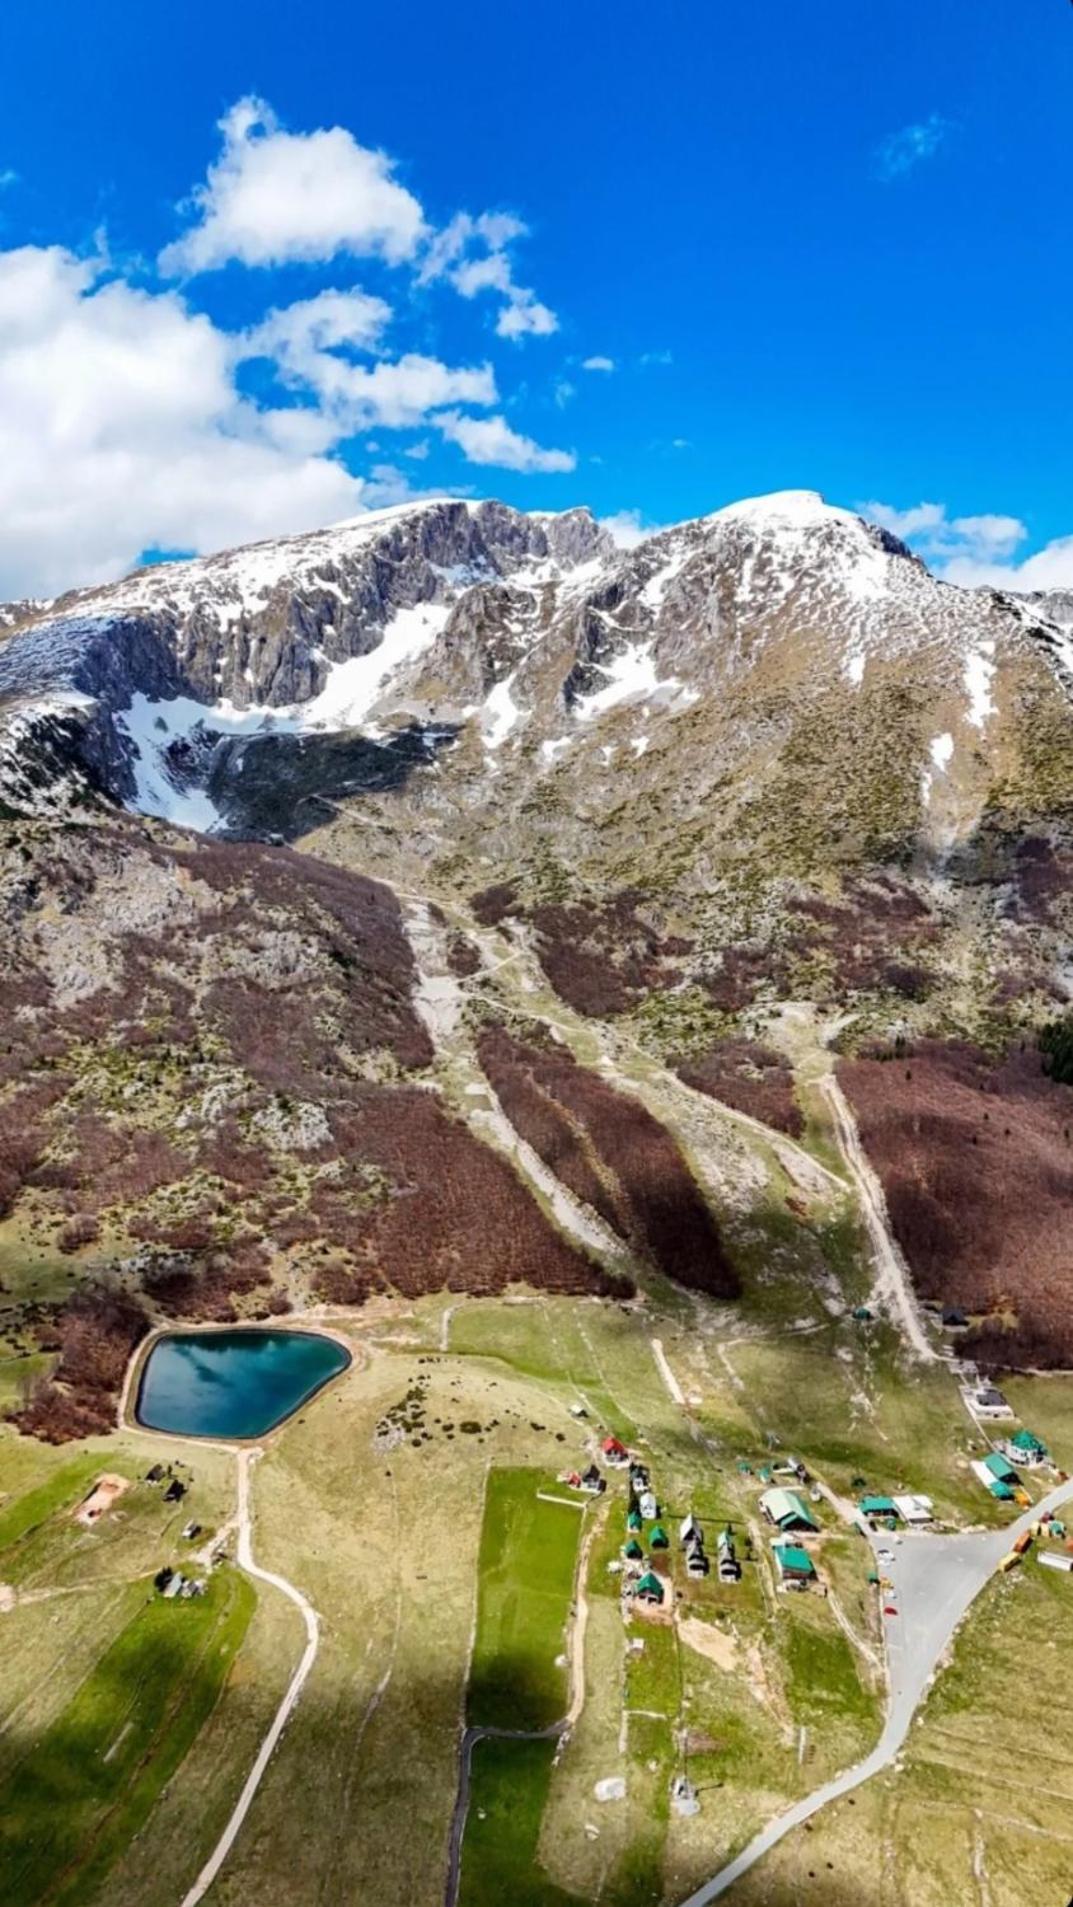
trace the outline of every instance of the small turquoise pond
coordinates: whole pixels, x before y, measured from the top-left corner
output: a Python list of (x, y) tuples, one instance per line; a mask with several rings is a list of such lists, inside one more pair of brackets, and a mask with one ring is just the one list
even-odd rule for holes
[(257, 1438), (276, 1426), (351, 1362), (349, 1353), (333, 1339), (313, 1333), (274, 1330), (222, 1329), (165, 1335), (152, 1346), (142, 1374), (136, 1409), (137, 1420), (145, 1427), (182, 1435), (236, 1439)]

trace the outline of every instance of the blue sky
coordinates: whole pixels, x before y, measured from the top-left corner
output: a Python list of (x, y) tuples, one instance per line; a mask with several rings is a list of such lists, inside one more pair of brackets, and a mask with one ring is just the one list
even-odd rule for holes
[(122, 0), (54, 0), (48, 8), (6, 8), (0, 55), (0, 597), (117, 574), (146, 549), (198, 549), (336, 518), (421, 490), (462, 490), (540, 509), (589, 501), (599, 514), (661, 524), (764, 490), (809, 486), (846, 505), (869, 502), (954, 578), (1073, 584), (1070, 362), (1073, 10), (1065, 0), (913, 0), (891, 9), (844, 0), (757, 0), (750, 6), (557, 0), (539, 9), (473, 0), (456, 10), (415, 0), (395, 11), (323, 0), (303, 20), (281, 0), (189, 0), (169, 11)]

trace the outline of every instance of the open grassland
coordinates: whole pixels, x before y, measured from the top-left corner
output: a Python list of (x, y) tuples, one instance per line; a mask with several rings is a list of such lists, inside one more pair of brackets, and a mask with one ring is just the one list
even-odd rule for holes
[(1073, 1871), (1073, 1719), (1062, 1695), (1073, 1634), (1071, 1579), (1050, 1573), (1030, 1559), (1021, 1570), (990, 1585), (958, 1635), (951, 1665), (940, 1675), (897, 1767), (815, 1817), (806, 1829), (798, 1829), (727, 1893), (728, 1907), (822, 1907), (945, 1907), (964, 1902), (973, 1907), (1025, 1907), (1068, 1899)]
[(1045, 1442), (1054, 1461), (1062, 1470), (1073, 1473), (1073, 1375), (1048, 1374), (1035, 1377), (1008, 1377), (1001, 1381), (1009, 1402), (1020, 1418)]
[(536, 1731), (547, 1727), (562, 1716), (567, 1705), (566, 1630), (584, 1503), (550, 1502), (538, 1494), (539, 1489), (554, 1490), (554, 1481), (528, 1469), (494, 1469), (488, 1475), (478, 1565), (478, 1612), (467, 1699), (467, 1718), (470, 1724)]
[(509, 1741), (486, 1739), (477, 1744), (473, 1757), (470, 1812), (467, 1824), (459, 1894), (459, 1907), (545, 1907), (577, 1907), (580, 1897), (564, 1891), (550, 1880), (537, 1860), (537, 1845), (549, 1787), (555, 1748), (554, 1741)]
[[(816, 1559), (855, 1641), (838, 1626), (831, 1600), (774, 1595), (767, 1530), (758, 1519), (759, 1471), (777, 1442), (844, 1489), (855, 1476), (929, 1490), (945, 1513), (986, 1521), (987, 1501), (961, 1482), (961, 1447), (973, 1433), (946, 1372), (905, 1383), (884, 1334), (813, 1314), (809, 1331), (697, 1300), (665, 1307), (656, 1285), (641, 1306), (546, 1297), (380, 1302), (333, 1318), (355, 1348), (353, 1367), (270, 1438), (252, 1476), (253, 1554), (308, 1594), (322, 1620), (318, 1660), (213, 1893), (210, 1907), (321, 1907), (351, 1897), (375, 1907), (439, 1907), (467, 1702), (470, 1719), (539, 1727), (565, 1711), (564, 1628), (578, 1540), (591, 1515), (599, 1519), (588, 1555), (584, 1709), (565, 1743), (485, 1743), (475, 1753), (461, 1907), (515, 1899), (530, 1907), (653, 1907), (682, 1897), (778, 1809), (866, 1750), (878, 1731), (877, 1624), (864, 1547), (823, 1503)], [(0, 1577), (19, 1598), (0, 1624), (0, 1664), (0, 1783), (49, 1742), (130, 1626), (126, 1597), (144, 1598), (151, 1570), (183, 1552), (179, 1531), (188, 1514), (215, 1528), (234, 1510), (234, 1461), (228, 1453), (127, 1432), (58, 1450), (0, 1436)], [(297, 1611), (265, 1585), (241, 1640), (140, 1833), (117, 1827), (106, 1886), (87, 1863), (66, 1907), (174, 1907), (216, 1842), (304, 1643)], [(621, 1434), (648, 1462), (673, 1549), (651, 1557), (674, 1582), (676, 1623), (623, 1619), (616, 1562), (625, 1536), (626, 1478), (613, 1472), (603, 1506), (583, 1512), (540, 1501), (535, 1487), (588, 1460), (605, 1429)], [(796, 1860), (770, 1866), (783, 1892), (740, 1894), (787, 1907), (814, 1869), (819, 1900), (880, 1904), (856, 1825), (883, 1799), (884, 1819), (908, 1824), (910, 1792), (943, 1817), (945, 1791), (936, 1761), (911, 1789), (928, 1709), (908, 1769), (794, 1838)], [(676, 1524), (690, 1510), (703, 1522), (712, 1554), (718, 1528), (731, 1522), (745, 1570), (740, 1585), (687, 1579)], [(995, 1647), (1021, 1663), (1056, 1619), (1015, 1597), (1038, 1592), (1026, 1569), (1017, 1588), (1001, 1585)], [(135, 1479), (110, 1516), (89, 1533), (70, 1514), (103, 1468)], [(174, 1507), (138, 1478), (156, 1457), (192, 1465), (191, 1497)], [(1017, 1407), (1060, 1453), (1065, 1395), (1051, 1378), (1028, 1390), (1052, 1409)], [(694, 1818), (674, 1813), (670, 1793), (675, 1774), (687, 1773), (702, 1805)], [(606, 1775), (624, 1776), (626, 1800), (599, 1804), (592, 1790)], [(674, 1402), (651, 1339), (657, 1336), (688, 1407)], [(157, 1606), (183, 1618), (197, 1603)]]
[(8, 1907), (55, 1907), (91, 1898), (116, 1858), (147, 1819), (158, 1794), (180, 1764), (213, 1706), (248, 1623), (254, 1600), (251, 1585), (231, 1570), (216, 1574), (205, 1596), (190, 1602), (164, 1603), (147, 1584), (134, 1585), (125, 1592), (122, 1628), (59, 1716), (10, 1763), (0, 1786), (0, 1854)]

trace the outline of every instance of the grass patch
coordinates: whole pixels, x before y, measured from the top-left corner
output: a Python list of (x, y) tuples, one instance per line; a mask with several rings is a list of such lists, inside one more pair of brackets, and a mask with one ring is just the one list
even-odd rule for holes
[(514, 1742), (483, 1740), (474, 1749), (469, 1810), (463, 1846), (459, 1903), (463, 1907), (577, 1907), (580, 1897), (556, 1886), (537, 1865), (536, 1854), (541, 1822), (549, 1790), (555, 1747), (554, 1741)]
[(0, 1552), (9, 1548), (36, 1530), (60, 1509), (68, 1506), (73, 1509), (86, 1493), (106, 1466), (98, 1454), (87, 1454), (67, 1463), (45, 1482), (0, 1508)]
[(62, 1907), (88, 1898), (148, 1816), (162, 1788), (178, 1768), (216, 1702), (255, 1605), (253, 1588), (238, 1574), (224, 1570), (213, 1579), (204, 1598), (167, 1604), (139, 1586), (132, 1594), (132, 1616), (55, 1723), (32, 1745), (0, 1787), (0, 1852), (6, 1907)]
[(479, 1555), (478, 1619), (467, 1706), (470, 1723), (533, 1730), (545, 1727), (560, 1717), (566, 1707), (566, 1670), (555, 1661), (564, 1651), (565, 1629), (582, 1518), (580, 1510), (541, 1499), (536, 1493), (546, 1482), (541, 1472), (524, 1468), (502, 1468), (489, 1472)]

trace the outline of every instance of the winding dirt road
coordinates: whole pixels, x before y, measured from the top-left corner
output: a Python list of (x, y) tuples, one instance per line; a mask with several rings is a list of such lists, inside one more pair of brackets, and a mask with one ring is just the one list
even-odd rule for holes
[(243, 1448), (237, 1453), (238, 1513), (237, 1563), (248, 1575), (277, 1589), (300, 1609), (306, 1627), (307, 1644), (287, 1688), (220, 1839), (180, 1906), (197, 1907), (216, 1879), (242, 1827), (272, 1755), (312, 1669), (319, 1647), (319, 1621), (316, 1611), (303, 1594), (286, 1579), (257, 1565), (252, 1557), (249, 1500), (249, 1473), (252, 1463), (263, 1454), (260, 1448)]

